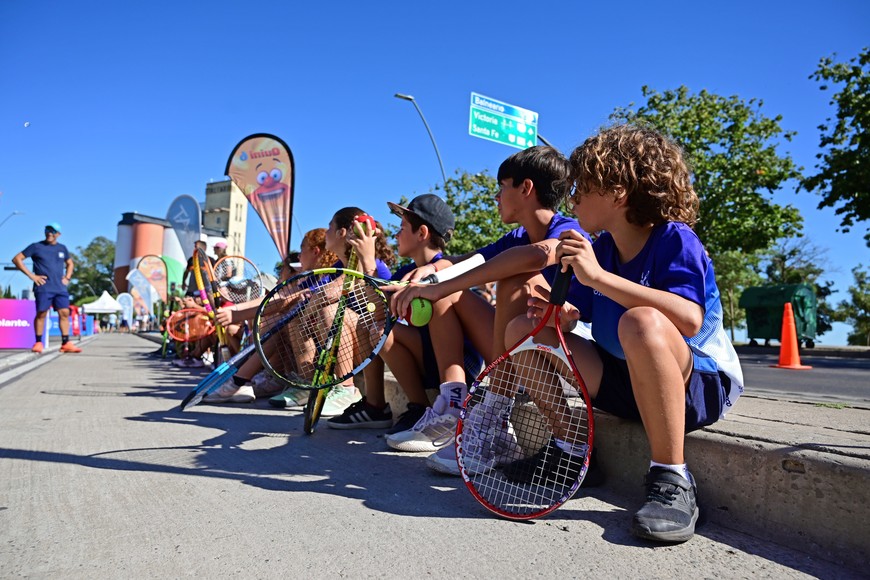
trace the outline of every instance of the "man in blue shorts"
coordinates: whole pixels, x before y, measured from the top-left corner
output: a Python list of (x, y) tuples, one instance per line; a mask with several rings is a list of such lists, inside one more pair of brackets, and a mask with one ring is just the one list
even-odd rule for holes
[[(31, 352), (40, 353), (45, 349), (42, 340), (47, 312), (52, 305), (58, 313), (62, 339), (60, 352), (71, 353), (82, 352), (79, 348), (69, 341), (69, 296), (67, 288), (73, 272), (74, 264), (67, 247), (58, 243), (62, 227), (55, 221), (45, 226), (45, 240), (31, 244), (13, 258), (13, 264), (35, 283), (33, 289), (36, 301), (36, 315), (34, 326), (36, 340)], [(28, 258), (32, 259), (33, 267), (32, 273), (23, 262)]]

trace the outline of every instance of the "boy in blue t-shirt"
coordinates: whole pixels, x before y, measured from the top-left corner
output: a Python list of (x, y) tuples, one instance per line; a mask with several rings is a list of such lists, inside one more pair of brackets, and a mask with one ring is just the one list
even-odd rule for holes
[[(575, 277), (567, 301), (579, 310), (568, 310), (562, 321), (568, 327), (579, 319), (592, 323), (593, 342), (566, 333), (567, 343), (595, 407), (624, 418), (642, 421), (650, 443), (651, 463), (646, 479), (647, 499), (633, 519), (632, 532), (639, 537), (664, 542), (684, 542), (693, 536), (698, 513), (695, 482), (684, 461), (684, 433), (715, 423), (743, 392), (743, 376), (737, 357), (722, 325), (722, 308), (710, 258), (693, 230), (699, 204), (680, 146), (653, 130), (620, 124), (603, 130), (580, 146), (570, 156), (573, 211), (587, 231), (604, 231), (594, 244), (574, 232), (565, 232), (556, 251), (563, 268), (572, 268)], [(570, 445), (556, 440), (536, 455), (507, 466), (503, 471), (508, 480), (525, 481), (529, 473), (547, 463), (556, 464), (547, 455), (571, 453)], [(527, 316), (512, 320), (504, 340), (511, 345), (530, 330), (530, 325), (541, 316), (546, 302), (533, 298)]]
[[(397, 292), (390, 302), (393, 312), (406, 312), (414, 298), (421, 297), (433, 302), (433, 315), (429, 327), (442, 381), (442, 392), (452, 392), (451, 405), (445, 412), (452, 414), (454, 423), (466, 395), (466, 377), (463, 362), (463, 335), (486, 360), (490, 361), (503, 352), (503, 337), (508, 321), (525, 312), (527, 298), (536, 294), (538, 287), (548, 288), (557, 267), (555, 250), (561, 233), (574, 230), (581, 236), (587, 235), (575, 220), (561, 215), (556, 211), (564, 199), (569, 166), (564, 155), (550, 146), (537, 146), (515, 153), (501, 163), (497, 176), (499, 190), (495, 199), (502, 222), (519, 226), (491, 244), (463, 256), (448, 257), (417, 269), (407, 277), (414, 281), (479, 254), (487, 261), (479, 266), (449, 281), (432, 285), (410, 286)], [(427, 465), (436, 471), (457, 475), (459, 471), (450, 437), (439, 437), (441, 449), (427, 459)], [(495, 307), (469, 289), (497, 281)], [(519, 449), (513, 447), (491, 457), (493, 465), (509, 462), (516, 458)], [(426, 425), (416, 425), (413, 429), (426, 430)]]
[[(13, 264), (30, 279), (34, 282), (33, 290), (36, 301), (36, 314), (34, 326), (36, 340), (31, 352), (40, 353), (44, 350), (42, 339), (47, 311), (53, 306), (58, 313), (59, 322), (62, 338), (60, 352), (71, 353), (79, 353), (81, 349), (69, 341), (69, 296), (67, 288), (73, 272), (74, 264), (66, 246), (58, 243), (62, 227), (55, 221), (45, 226), (45, 240), (31, 244), (13, 258)], [(28, 269), (24, 263), (27, 258), (32, 259), (33, 273)]]

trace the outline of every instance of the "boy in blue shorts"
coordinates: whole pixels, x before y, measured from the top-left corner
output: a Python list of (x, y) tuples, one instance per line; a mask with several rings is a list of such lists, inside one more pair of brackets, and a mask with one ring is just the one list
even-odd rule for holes
[[(525, 312), (527, 299), (538, 292), (537, 287), (548, 288), (557, 267), (555, 250), (561, 233), (574, 230), (581, 236), (587, 235), (575, 220), (558, 214), (557, 209), (564, 199), (569, 166), (566, 157), (552, 147), (536, 146), (513, 154), (500, 165), (497, 175), (499, 190), (495, 199), (503, 223), (520, 225), (488, 246), (460, 257), (446, 257), (429, 265), (418, 268), (407, 277), (416, 280), (479, 254), (486, 260), (483, 264), (447, 282), (425, 286), (411, 286), (395, 294), (390, 304), (394, 312), (406, 312), (414, 297), (422, 297), (433, 302), (433, 315), (429, 327), (442, 381), (442, 392), (452, 392), (451, 405), (443, 412), (451, 417), (453, 430), (467, 391), (462, 349), (464, 336), (468, 337), (475, 349), (489, 362), (504, 351), (504, 330), (510, 321)], [(427, 459), (427, 464), (436, 471), (457, 475), (459, 471), (450, 437), (443, 437), (443, 429), (431, 429), (432, 437), (440, 449)], [(497, 280), (495, 307), (469, 289)], [(415, 425), (411, 433), (398, 433), (386, 440), (396, 449), (393, 441), (412, 436), (418, 439), (429, 431), (426, 425)], [(510, 448), (492, 459), (494, 464), (509, 462), (518, 457), (517, 448)]]
[[(603, 130), (576, 149), (570, 157), (573, 211), (587, 231), (604, 231), (594, 244), (574, 231), (564, 232), (556, 252), (563, 268), (572, 268), (575, 277), (567, 301), (578, 309), (568, 309), (562, 323), (568, 328), (579, 319), (592, 323), (593, 342), (567, 333), (565, 339), (595, 407), (624, 418), (642, 421), (649, 440), (651, 455), (650, 469), (645, 479), (647, 498), (633, 519), (632, 532), (639, 537), (662, 542), (684, 542), (693, 536), (698, 514), (695, 482), (684, 461), (684, 434), (714, 423), (734, 404), (744, 389), (740, 364), (722, 325), (722, 308), (710, 258), (693, 230), (699, 204), (680, 146), (653, 130), (620, 124)], [(508, 479), (524, 482), (533, 471), (560, 464), (557, 456), (573, 450), (564, 443), (554, 439), (537, 454), (504, 467), (503, 472)], [(542, 298), (532, 298), (528, 314), (510, 322), (504, 341), (509, 346), (528, 332), (547, 304)], [(539, 335), (541, 342), (556, 342), (554, 330), (549, 338)]]
[[(74, 264), (66, 246), (57, 242), (61, 232), (61, 226), (55, 221), (45, 226), (45, 240), (31, 244), (13, 258), (13, 264), (30, 279), (34, 282), (33, 290), (36, 301), (36, 314), (34, 326), (36, 340), (31, 352), (41, 353), (44, 348), (42, 337), (49, 308), (54, 307), (58, 314), (62, 340), (60, 352), (69, 353), (78, 353), (82, 350), (69, 341), (69, 296), (67, 288), (73, 272)], [(28, 269), (24, 263), (27, 258), (33, 259), (33, 273)]]

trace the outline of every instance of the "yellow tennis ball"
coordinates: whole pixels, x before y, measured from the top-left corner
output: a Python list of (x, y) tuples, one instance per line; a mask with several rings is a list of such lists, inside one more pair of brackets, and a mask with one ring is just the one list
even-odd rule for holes
[(432, 305), (430, 301), (422, 298), (416, 298), (412, 300), (410, 311), (410, 316), (406, 317), (409, 323), (414, 326), (419, 327), (427, 325), (430, 321), (432, 317)]

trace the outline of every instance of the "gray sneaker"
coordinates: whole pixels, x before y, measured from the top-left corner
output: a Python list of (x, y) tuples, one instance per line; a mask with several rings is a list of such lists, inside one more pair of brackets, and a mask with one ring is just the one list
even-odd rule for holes
[(699, 513), (696, 500), (696, 485), (677, 473), (660, 467), (652, 467), (645, 478), (647, 493), (646, 502), (633, 518), (632, 533), (641, 538), (662, 542), (685, 542), (693, 536)]

